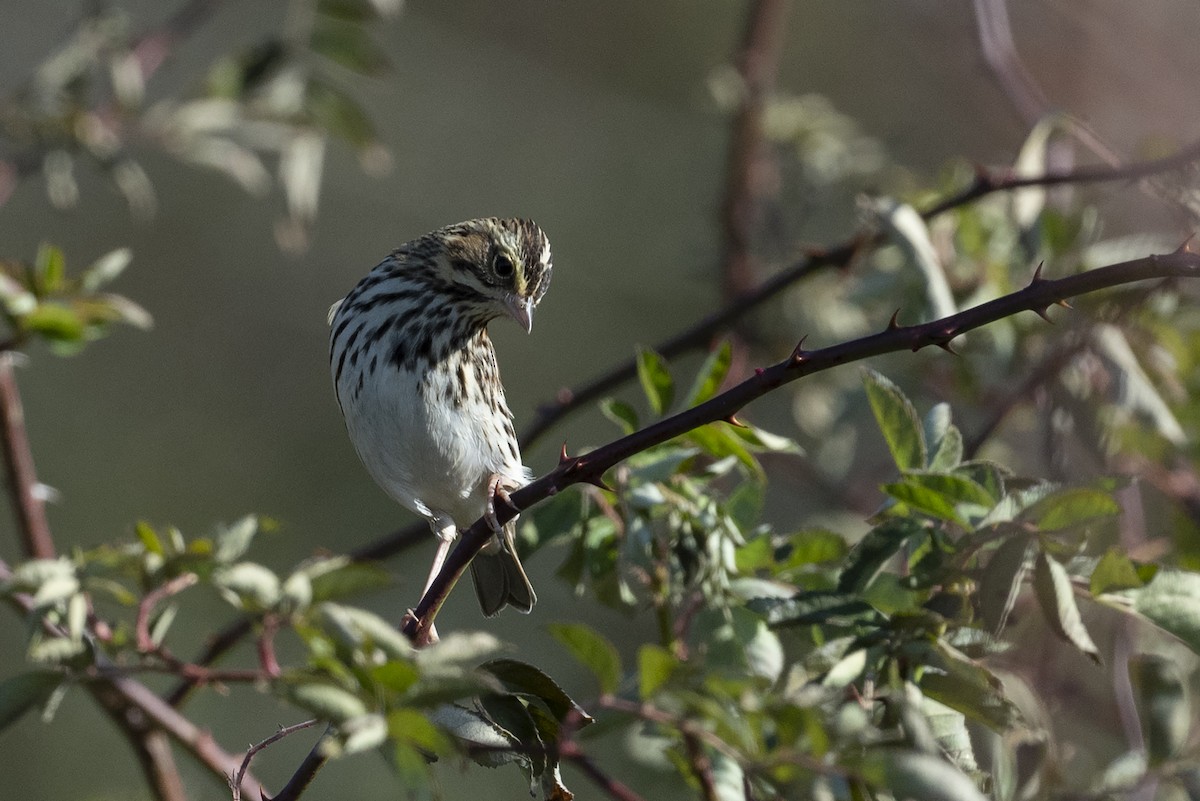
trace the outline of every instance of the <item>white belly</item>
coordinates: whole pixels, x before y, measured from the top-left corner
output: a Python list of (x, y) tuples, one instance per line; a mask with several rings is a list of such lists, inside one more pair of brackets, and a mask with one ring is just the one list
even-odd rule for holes
[(482, 404), (467, 401), (457, 405), (447, 398), (445, 381), (439, 381), (437, 372), (422, 392), (415, 375), (386, 366), (363, 378), (363, 390), (358, 390), (359, 371), (347, 370), (338, 389), (349, 433), (359, 455), (371, 476), (390, 496), (408, 508), (429, 518), (450, 517), (456, 525), (465, 527), (484, 514), (487, 501), (487, 487), (490, 476), (499, 475), (507, 486), (518, 486), (529, 481), (529, 472), (522, 466), (515, 442), (511, 444), (503, 426), (496, 427), (495, 415)]

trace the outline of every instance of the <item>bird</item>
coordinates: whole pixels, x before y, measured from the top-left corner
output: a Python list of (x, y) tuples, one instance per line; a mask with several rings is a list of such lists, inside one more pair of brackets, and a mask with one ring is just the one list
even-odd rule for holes
[(507, 606), (529, 614), (537, 597), (516, 552), (515, 520), (498, 527), (493, 500), (531, 481), (532, 472), (524, 465), (487, 327), (496, 318), (509, 317), (530, 334), (534, 312), (548, 288), (553, 268), (549, 240), (539, 226), (528, 219), (480, 218), (446, 226), (397, 247), (329, 309), (331, 371), (337, 399), (351, 441), (368, 473), (392, 499), (426, 519), (439, 542), (425, 591), (437, 575), (460, 528), (486, 516), (495, 534), (471, 562), (473, 582), (483, 615), (491, 618)]

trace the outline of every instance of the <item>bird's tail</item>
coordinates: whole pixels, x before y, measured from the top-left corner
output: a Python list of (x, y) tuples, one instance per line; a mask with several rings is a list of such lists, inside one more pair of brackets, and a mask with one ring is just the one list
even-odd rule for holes
[(472, 578), (483, 614), (488, 617), (496, 615), (506, 606), (510, 605), (523, 613), (529, 613), (536, 602), (536, 595), (516, 553), (514, 538), (514, 527), (510, 522), (497, 538), (499, 547), (492, 549), (486, 548), (477, 553), (471, 563)]

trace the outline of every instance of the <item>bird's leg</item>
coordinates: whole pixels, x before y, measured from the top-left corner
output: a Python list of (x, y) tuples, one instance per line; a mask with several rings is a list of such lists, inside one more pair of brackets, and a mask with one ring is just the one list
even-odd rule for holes
[[(457, 533), (454, 522), (449, 517), (438, 517), (431, 520), (431, 527), (438, 539), (438, 545), (431, 568), (422, 591), (422, 597), (426, 594), (443, 566)], [(431, 625), (426, 633), (422, 634), (420, 645), (426, 645), (439, 640), (435, 627)], [(414, 612), (410, 609), (405, 616), (402, 626), (406, 625), (410, 618), (415, 617)]]
[(505, 503), (515, 508), (511, 500), (508, 490), (502, 483), (503, 479), (499, 474), (493, 474), (488, 478), (487, 499), (484, 516), (489, 526), (493, 532), (500, 532), (502, 527), (497, 518), (495, 507), (495, 499), (499, 498)]

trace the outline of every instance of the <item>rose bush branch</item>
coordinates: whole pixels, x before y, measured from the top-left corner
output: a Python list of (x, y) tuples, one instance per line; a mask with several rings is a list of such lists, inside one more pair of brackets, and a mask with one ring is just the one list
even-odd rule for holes
[[(631, 456), (706, 424), (722, 421), (736, 424), (736, 414), (752, 401), (802, 377), (883, 354), (937, 346), (953, 353), (951, 342), (961, 334), (1024, 311), (1033, 311), (1044, 317), (1049, 306), (1065, 302), (1069, 298), (1117, 286), (1155, 279), (1200, 278), (1200, 257), (1185, 246), (1172, 253), (1148, 256), (1053, 280), (1042, 278), (1040, 266), (1027, 287), (959, 313), (923, 324), (902, 326), (894, 315), (887, 327), (879, 333), (817, 350), (805, 350), (802, 342), (786, 360), (756, 371), (753, 376), (700, 405), (664, 419), (581, 456), (568, 456), (565, 446), (558, 466), (546, 475), (511, 493), (511, 505), (497, 499), (496, 514), (500, 525), (564, 488), (581, 482), (603, 485), (604, 472)], [(405, 619), (403, 631), (416, 645), (426, 644), (437, 613), (475, 554), (484, 546), (493, 534), (486, 520), (480, 519), (467, 529), (414, 610)]]
[[(726, 330), (737, 321), (809, 275), (827, 268), (847, 269), (861, 253), (884, 242), (886, 235), (880, 231), (862, 230), (844, 242), (824, 248), (813, 249), (797, 262), (762, 282), (758, 287), (736, 298), (688, 328), (654, 345), (653, 349), (668, 359), (708, 346), (715, 335)], [(921, 210), (919, 215), (927, 221), (993, 194), (1028, 188), (1132, 181), (1177, 170), (1200, 161), (1200, 140), (1167, 157), (1116, 166), (1090, 166), (1022, 177), (1009, 170), (977, 169), (973, 181), (958, 192)], [(555, 400), (540, 406), (534, 420), (520, 436), (521, 448), (526, 448), (573, 411), (591, 404), (636, 377), (636, 360), (630, 359), (576, 387), (562, 389)], [(409, 541), (396, 534), (386, 540), (395, 538), (398, 544)]]

